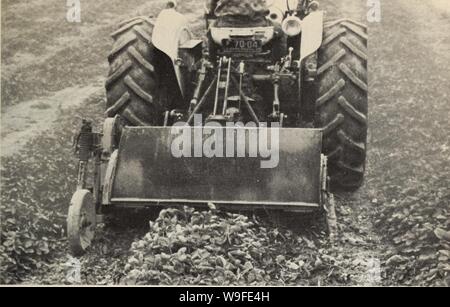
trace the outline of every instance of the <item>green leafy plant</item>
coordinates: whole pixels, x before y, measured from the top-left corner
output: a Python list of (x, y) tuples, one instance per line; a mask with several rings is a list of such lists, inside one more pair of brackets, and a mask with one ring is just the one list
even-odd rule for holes
[(210, 206), (210, 211), (197, 211), (188, 207), (180, 209), (167, 209), (162, 211), (156, 221), (150, 223), (150, 230), (144, 238), (132, 244), (131, 255), (125, 267), (126, 277), (124, 282), (130, 284), (161, 285), (263, 285), (312, 284), (313, 274), (330, 273), (334, 258), (321, 253), (314, 242), (296, 235), (288, 230), (266, 227), (255, 220), (239, 214), (223, 213)]

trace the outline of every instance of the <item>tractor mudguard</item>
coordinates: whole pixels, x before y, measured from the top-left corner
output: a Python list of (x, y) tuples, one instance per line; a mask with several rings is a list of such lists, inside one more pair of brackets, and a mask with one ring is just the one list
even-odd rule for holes
[[(283, 128), (276, 131), (264, 128), (222, 128), (223, 135), (245, 133), (246, 137), (245, 144), (249, 144), (248, 139), (252, 133), (262, 133), (261, 129), (265, 129), (265, 137), (272, 138), (274, 132), (279, 136), (278, 164), (272, 168), (262, 168), (261, 163), (265, 158), (239, 154), (239, 145), (234, 146), (235, 156), (213, 157), (189, 155), (177, 156), (173, 154), (173, 142), (177, 137), (171, 128), (157, 127), (126, 127), (123, 132), (119, 148), (110, 164), (105, 186), (103, 204), (110, 205), (142, 206), (156, 204), (207, 204), (211, 202), (220, 206), (231, 207), (241, 210), (263, 208), (287, 209), (293, 211), (313, 211), (321, 208), (321, 197), (323, 175), (321, 149), (322, 131), (318, 129), (297, 129)], [(206, 141), (199, 128), (191, 129), (186, 133), (192, 133), (192, 142)], [(224, 143), (222, 147), (228, 149), (229, 144), (223, 139)], [(236, 144), (243, 144), (241, 138)]]
[(316, 11), (311, 13), (303, 19), (302, 24), (301, 48), (300, 53), (300, 63), (307, 57), (319, 49), (322, 44), (323, 38), (323, 21), (324, 15), (323, 11)]
[(179, 65), (180, 60), (183, 61), (180, 54), (180, 49), (193, 49), (203, 42), (200, 40), (194, 40), (192, 32), (188, 28), (189, 23), (186, 17), (179, 13), (173, 8), (162, 10), (155, 23), (153, 31), (152, 42), (154, 46), (170, 58), (173, 64), (176, 77), (183, 97), (185, 93), (185, 81)]

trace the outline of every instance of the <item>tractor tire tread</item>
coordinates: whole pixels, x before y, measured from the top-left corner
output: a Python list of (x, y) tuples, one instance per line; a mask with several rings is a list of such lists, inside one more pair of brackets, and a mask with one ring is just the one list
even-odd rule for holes
[(318, 66), (318, 95), (316, 101), (316, 126), (324, 130), (323, 153), (329, 157), (329, 171), (332, 187), (348, 190), (355, 190), (363, 184), (366, 157), (368, 122), (367, 46), (367, 27), (358, 22), (347, 19), (342, 19), (333, 22), (329, 22), (324, 24), (324, 38), (322, 46), (319, 51)]
[(115, 41), (111, 52), (108, 57), (110, 65), (110, 70), (105, 85), (107, 95), (106, 110), (105, 114), (109, 117), (120, 115), (124, 125), (136, 126), (159, 125), (161, 121), (163, 112), (162, 107), (159, 101), (159, 77), (157, 72), (158, 58), (158, 52), (151, 42), (151, 35), (153, 28), (151, 21), (144, 17), (138, 17), (122, 23), (116, 31), (111, 35)]

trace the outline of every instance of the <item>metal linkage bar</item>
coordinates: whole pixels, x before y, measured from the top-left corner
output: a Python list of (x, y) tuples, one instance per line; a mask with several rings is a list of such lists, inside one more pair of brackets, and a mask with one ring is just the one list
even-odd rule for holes
[(231, 72), (232, 59), (230, 58), (228, 58), (227, 76), (226, 83), (225, 93), (224, 97), (223, 110), (222, 115), (225, 115), (228, 107), (228, 97), (230, 80)]
[(197, 114), (200, 109), (206, 101), (206, 100), (208, 96), (212, 90), (214, 86), (218, 81), (218, 77), (216, 76), (211, 83), (205, 92), (203, 96), (200, 100), (195, 106), (195, 107), (190, 114), (189, 117), (187, 121), (187, 125), (189, 125), (191, 124), (195, 114)]
[(235, 86), (239, 89), (239, 93), (241, 98), (246, 106), (253, 120), (257, 125), (259, 128), (260, 124), (260, 121), (257, 116), (247, 97), (246, 97), (241, 88), (240, 88), (239, 87), (239, 83), (234, 76), (231, 76), (231, 80)]
[(218, 75), (218, 82), (217, 82), (215, 98), (213, 112), (214, 117), (217, 113), (218, 106), (219, 94), (221, 84), (221, 80), (220, 80), (222, 72), (223, 59), (222, 57), (219, 61), (219, 65), (218, 72), (217, 77)]

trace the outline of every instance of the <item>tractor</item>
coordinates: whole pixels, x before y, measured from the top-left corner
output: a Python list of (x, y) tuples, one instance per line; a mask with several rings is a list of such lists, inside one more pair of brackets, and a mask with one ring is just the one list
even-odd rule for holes
[[(368, 122), (367, 55), (367, 27), (348, 18), (327, 22), (317, 0), (282, 0), (262, 1), (262, 8), (248, 0), (240, 1), (211, 0), (205, 6), (205, 33), (197, 40), (189, 27), (191, 22), (179, 12), (175, 1), (169, 1), (156, 19), (142, 16), (122, 22), (112, 36), (114, 44), (108, 58), (110, 69), (106, 82), (106, 118), (101, 132), (95, 132), (91, 122), (84, 120), (77, 140), (78, 166), (78, 186), (70, 204), (67, 222), (69, 245), (73, 255), (82, 255), (93, 242), (96, 225), (115, 208), (136, 208), (192, 205), (206, 208), (212, 205), (224, 210), (264, 210), (293, 213), (320, 212), (325, 216), (331, 238), (336, 236), (336, 219), (332, 192), (336, 189), (357, 190), (363, 183), (365, 168)], [(269, 157), (258, 150), (264, 147), (277, 156), (274, 165), (262, 167)], [(226, 10), (226, 2), (238, 3), (243, 7)]]

